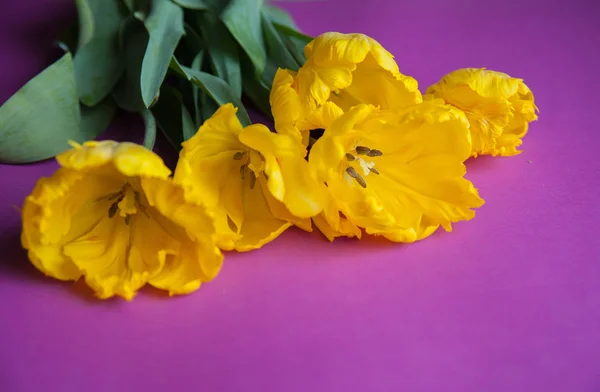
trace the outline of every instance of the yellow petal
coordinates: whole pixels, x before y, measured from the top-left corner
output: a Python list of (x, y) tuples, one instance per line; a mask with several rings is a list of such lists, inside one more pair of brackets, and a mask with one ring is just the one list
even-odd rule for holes
[(57, 160), (62, 167), (84, 172), (93, 171), (98, 175), (104, 174), (113, 175), (114, 171), (124, 176), (134, 177), (142, 175), (150, 177), (166, 178), (170, 176), (171, 172), (165, 165), (161, 158), (151, 151), (137, 144), (126, 142), (121, 143), (109, 140), (107, 141), (90, 141), (76, 147), (57, 156)]
[(33, 264), (45, 273), (62, 280), (78, 279), (81, 275), (101, 299), (117, 295), (130, 300), (139, 288), (155, 276), (165, 276), (164, 266), (174, 273), (189, 269), (188, 260), (183, 260), (186, 249), (195, 249), (194, 263), (200, 265), (201, 273), (186, 273), (187, 279), (170, 280), (170, 284), (156, 284), (172, 293), (188, 292), (200, 282), (212, 279), (220, 266), (220, 253), (214, 242), (214, 227), (211, 219), (201, 207), (185, 198), (183, 189), (168, 178), (170, 172), (158, 156), (145, 148), (129, 143), (121, 144), (110, 141), (84, 143), (63, 154), (57, 160), (66, 167), (58, 169), (50, 179), (41, 179), (24, 204), (22, 242)]
[(22, 236), (22, 246), (28, 250), (29, 258), (38, 269), (47, 275), (62, 280), (77, 280), (81, 274), (75, 265), (63, 253), (61, 249), (64, 244), (88, 231), (107, 212), (102, 206), (94, 201), (104, 194), (108, 194), (114, 191), (117, 187), (112, 177), (105, 177), (87, 176), (79, 172), (61, 167), (49, 178), (43, 178), (38, 181), (34, 190), (25, 200), (22, 210), (23, 229)]
[(294, 134), (300, 131), (296, 127), (296, 122), (303, 117), (303, 110), (298, 93), (292, 86), (296, 73), (285, 69), (278, 69), (274, 78), (270, 94), (270, 102), (271, 110), (275, 123), (275, 127), (278, 133), (286, 134), (290, 133)]
[(280, 201), (274, 198), (270, 192), (265, 192), (264, 196), (267, 203), (272, 216), (280, 220), (289, 222), (303, 230), (308, 232), (312, 232), (312, 226), (310, 218), (301, 218), (293, 215), (284, 204)]
[(324, 104), (324, 105), (313, 111), (311, 111), (303, 118), (297, 121), (297, 128), (305, 130), (322, 129), (328, 128), (333, 122), (343, 114), (343, 110), (333, 102), (329, 101)]
[[(365, 229), (367, 233), (383, 235), (395, 241), (412, 242), (430, 235), (440, 225), (450, 231), (452, 222), (471, 219), (474, 215), (473, 209), (483, 204), (472, 184), (464, 178), (465, 170), (463, 162), (470, 155), (471, 147), (467, 121), (462, 112), (433, 99), (398, 111), (380, 111), (369, 105), (358, 105), (337, 120), (314, 145), (309, 156), (311, 168), (319, 178), (325, 181), (337, 207), (350, 222)], [(365, 151), (377, 151), (376, 155), (368, 155)]]
[(356, 237), (360, 239), (362, 235), (362, 231), (353, 223), (340, 214), (340, 208), (332, 197), (329, 197), (325, 208), (321, 214), (313, 218), (313, 222), (322, 234), (330, 241), (334, 241), (335, 238), (340, 237), (350, 237), (348, 238)]
[[(107, 298), (118, 295), (128, 299), (132, 299), (136, 291), (146, 283), (149, 272), (159, 271), (160, 267), (158, 263), (149, 265), (151, 271), (135, 268), (140, 266), (136, 263), (129, 264), (130, 252), (129, 253), (130, 239), (129, 227), (120, 219), (111, 219), (105, 215), (91, 230), (63, 247), (64, 254), (69, 257), (85, 276), (87, 284), (94, 289), (100, 298)], [(148, 260), (145, 262), (150, 263), (155, 260)], [(133, 259), (139, 259), (134, 254)]]
[(235, 152), (243, 149), (237, 138), (242, 129), (242, 125), (236, 115), (237, 109), (231, 104), (226, 104), (219, 107), (219, 109), (207, 120), (203, 124), (194, 136), (182, 144), (183, 149), (180, 154), (180, 158), (186, 159), (192, 156), (205, 158), (213, 156), (226, 151), (231, 151)]
[(198, 156), (188, 159), (180, 158), (175, 173), (175, 180), (183, 186), (192, 199), (201, 201), (208, 206), (214, 216), (217, 240), (221, 248), (225, 250), (233, 250), (235, 241), (239, 236), (239, 232), (231, 228), (230, 221), (237, 227), (242, 227), (244, 220), (242, 193), (243, 184), (240, 175), (241, 162), (232, 158), (234, 152), (227, 151), (205, 158)]
[(310, 173), (308, 164), (304, 158), (305, 148), (298, 139), (288, 135), (271, 133), (265, 126), (247, 126), (240, 135), (240, 140), (247, 146), (259, 152), (264, 158), (266, 163), (265, 172), (268, 177), (267, 183), (269, 191), (273, 197), (284, 204), (291, 214), (299, 218), (308, 218), (318, 215), (322, 209), (327, 196), (326, 188), (322, 182), (318, 182)]
[(142, 183), (149, 205), (153, 207), (156, 213), (152, 215), (153, 219), (178, 245), (176, 252), (172, 252), (166, 247), (158, 254), (164, 258), (164, 266), (159, 273), (152, 276), (149, 281), (153, 286), (167, 290), (172, 294), (185, 294), (197, 289), (201, 283), (212, 280), (218, 273), (221, 267), (223, 259), (222, 254), (215, 245), (213, 237), (214, 229), (213, 221), (206, 208), (190, 200), (181, 187), (172, 182), (166, 182), (153, 179), (143, 179)]
[(211, 118), (204, 122), (197, 133), (187, 141), (183, 143), (174, 177), (175, 181), (182, 184), (192, 199), (203, 201), (212, 212), (215, 219), (217, 240), (221, 248), (227, 250), (233, 249), (235, 241), (239, 236), (239, 230), (233, 230), (230, 221), (238, 228), (243, 227), (244, 217), (242, 198), (242, 191), (243, 185), (240, 173), (240, 169), (243, 163), (241, 159), (233, 159), (238, 154), (248, 154), (248, 148), (239, 141), (238, 137), (242, 130), (242, 126), (236, 116), (237, 109), (229, 103), (220, 107)]
[(238, 251), (247, 251), (259, 248), (275, 239), (288, 228), (292, 225), (290, 222), (275, 217), (271, 212), (268, 204), (265, 195), (269, 193), (264, 175), (257, 179), (256, 186), (252, 189), (248, 188), (244, 188), (243, 194), (245, 218), (243, 227), (241, 229), (241, 237), (236, 243), (235, 249)]
[(311, 106), (310, 99), (314, 99), (318, 105), (323, 105), (330, 96), (331, 91), (336, 93), (330, 99), (346, 111), (357, 103), (365, 103), (387, 108), (397, 108), (420, 102), (422, 98), (415, 79), (401, 74), (392, 55), (373, 39), (363, 34), (324, 33), (308, 44), (305, 49), (307, 63), (298, 71), (297, 80), (301, 102)]
[(506, 74), (490, 70), (471, 68), (466, 68), (454, 71), (446, 75), (438, 82), (428, 88), (427, 92), (435, 97), (444, 99), (448, 103), (464, 111), (470, 123), (470, 129), (473, 143), (472, 152), (473, 156), (484, 154), (509, 156), (519, 154), (517, 147), (522, 144), (522, 140), (528, 129), (528, 124), (537, 118), (533, 95), (521, 79), (513, 78)]

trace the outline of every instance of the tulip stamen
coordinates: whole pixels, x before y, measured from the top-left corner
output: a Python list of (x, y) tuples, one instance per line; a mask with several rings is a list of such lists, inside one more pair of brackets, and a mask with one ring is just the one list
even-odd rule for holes
[(370, 148), (363, 146), (356, 146), (355, 150), (358, 155), (365, 155), (367, 154), (371, 151)]
[(381, 156), (383, 155), (382, 151), (375, 149), (370, 149), (369, 147), (363, 146), (356, 146), (355, 150), (358, 155), (365, 155), (369, 157), (376, 157)]
[(123, 199), (125, 196), (124, 191), (123, 193), (121, 190), (120, 195), (116, 201), (112, 203), (108, 210), (108, 214), (109, 218), (113, 218), (119, 208), (119, 204)]
[(380, 150), (374, 149), (372, 149), (365, 154), (370, 157), (375, 157), (382, 156), (383, 154)]
[(346, 160), (350, 161), (354, 161), (356, 158), (355, 156), (349, 153), (346, 153), (345, 156)]
[(233, 159), (236, 160), (240, 160), (245, 156), (246, 152), (244, 151), (238, 151), (233, 155)]
[(351, 177), (355, 179), (355, 181), (362, 187), (366, 189), (367, 185), (363, 177), (358, 174), (354, 168), (350, 166), (346, 169), (347, 174)]
[(246, 164), (244, 164), (240, 166), (240, 176), (242, 180), (245, 180), (246, 174), (246, 173), (248, 170), (248, 165)]

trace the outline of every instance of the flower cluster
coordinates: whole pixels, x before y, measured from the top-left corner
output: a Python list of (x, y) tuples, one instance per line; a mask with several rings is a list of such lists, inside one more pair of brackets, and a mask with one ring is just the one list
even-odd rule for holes
[(223, 261), (221, 250), (248, 251), (262, 247), (293, 225), (310, 232), (315, 227), (327, 238), (379, 235), (392, 241), (409, 243), (426, 238), (441, 227), (450, 232), (454, 222), (472, 219), (483, 201), (472, 183), (465, 178), (465, 160), (480, 155), (516, 155), (530, 124), (537, 116), (532, 93), (522, 80), (484, 69), (460, 69), (445, 76), (422, 95), (414, 78), (401, 74), (392, 55), (373, 39), (361, 34), (324, 33), (305, 46), (306, 62), (296, 71), (278, 69), (269, 96), (276, 132), (259, 123), (243, 127), (232, 104), (222, 105), (183, 146), (173, 176), (159, 156), (139, 145), (108, 141), (77, 144), (57, 158), (61, 168), (50, 178), (40, 180), (24, 204), (22, 241), (32, 263), (45, 274), (60, 280), (77, 280), (82, 276), (101, 299), (117, 295), (129, 299), (146, 283), (174, 294), (189, 293), (216, 276)]

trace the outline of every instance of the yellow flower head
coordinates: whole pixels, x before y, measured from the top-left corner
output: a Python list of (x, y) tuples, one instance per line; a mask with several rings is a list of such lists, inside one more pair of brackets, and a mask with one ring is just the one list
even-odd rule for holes
[(181, 188), (170, 179), (170, 171), (156, 154), (136, 144), (101, 141), (76, 145), (56, 158), (61, 166), (50, 178), (40, 178), (32, 193), (25, 200), (22, 212), (23, 223), (22, 242), (33, 265), (47, 275), (62, 280), (77, 280), (82, 276), (101, 299), (117, 295), (131, 300), (138, 289), (146, 283), (174, 294), (185, 294), (196, 290), (201, 284), (214, 278), (220, 269), (223, 258), (213, 239), (214, 226), (204, 207), (188, 199)]
[(474, 215), (472, 208), (480, 207), (483, 203), (472, 183), (464, 178), (465, 170), (464, 162), (469, 156), (471, 149), (467, 120), (462, 112), (443, 104), (442, 100), (432, 100), (400, 110), (381, 111), (370, 105), (361, 104), (354, 107), (334, 121), (312, 148), (309, 157), (309, 165), (315, 176), (326, 183), (331, 195), (330, 203), (320, 216), (314, 220), (318, 228), (332, 241), (333, 237), (359, 235), (358, 228), (363, 228), (369, 234), (382, 235), (397, 242), (411, 242), (424, 238), (434, 232), (440, 225), (450, 232), (452, 222), (471, 219)]
[(532, 92), (521, 79), (513, 78), (506, 74), (484, 69), (467, 68), (454, 71), (446, 75), (438, 82), (427, 89), (427, 93), (436, 98), (441, 98), (450, 104), (464, 111), (469, 121), (472, 138), (472, 155), (512, 156), (522, 152), (516, 148), (522, 144), (522, 139), (528, 131), (529, 123), (537, 119), (537, 109)]
[(359, 102), (378, 106), (384, 109), (394, 109), (421, 102), (422, 98), (415, 79), (401, 74), (392, 55), (373, 39), (363, 34), (345, 34), (330, 32), (321, 35), (305, 46), (306, 63), (296, 73), (288, 70), (279, 69), (274, 79), (270, 97), (271, 107), (277, 131), (281, 133), (292, 131), (296, 128), (302, 132), (307, 140), (307, 130), (328, 127), (332, 112), (346, 111)]
[(316, 182), (310, 175), (305, 157), (306, 149), (301, 143), (298, 134), (275, 134), (262, 124), (254, 124), (243, 128), (236, 116), (237, 109), (231, 103), (220, 107), (211, 118), (204, 123), (193, 137), (184, 143), (175, 173), (175, 180), (183, 184), (189, 193), (202, 200), (214, 214), (218, 243), (222, 249), (244, 251), (258, 248), (274, 239), (293, 223), (306, 230), (311, 230), (310, 217), (320, 214), (327, 195), (324, 185)]

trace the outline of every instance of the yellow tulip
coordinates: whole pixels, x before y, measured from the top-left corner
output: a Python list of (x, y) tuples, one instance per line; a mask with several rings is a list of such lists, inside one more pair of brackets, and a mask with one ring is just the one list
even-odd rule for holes
[(305, 157), (306, 149), (301, 143), (299, 134), (275, 134), (262, 124), (254, 124), (243, 128), (236, 116), (237, 109), (231, 103), (220, 107), (211, 118), (206, 121), (195, 135), (183, 144), (174, 178), (194, 197), (202, 200), (214, 214), (218, 245), (225, 250), (246, 251), (259, 248), (274, 239), (293, 224), (310, 232), (311, 228), (310, 218), (320, 213), (326, 200), (327, 192), (324, 185), (319, 183), (311, 177)]
[(392, 55), (373, 39), (363, 34), (343, 34), (330, 32), (321, 35), (305, 46), (306, 63), (296, 72), (282, 69), (278, 70), (274, 79), (270, 97), (271, 108), (275, 121), (275, 127), (279, 133), (287, 133), (299, 130), (303, 136), (304, 143), (308, 145), (308, 131), (327, 127), (333, 114), (348, 110), (356, 104), (363, 103), (374, 105), (384, 109), (396, 109), (423, 101), (415, 78), (401, 74)]
[(169, 178), (170, 171), (156, 154), (136, 144), (101, 141), (78, 145), (56, 157), (61, 167), (49, 178), (43, 178), (38, 181), (31, 195), (26, 198), (22, 211), (23, 226), (22, 243), (33, 265), (47, 275), (60, 280), (77, 280), (82, 276), (99, 298), (120, 296), (129, 300), (133, 298), (137, 290), (147, 283), (172, 294), (186, 294), (198, 289), (201, 284), (214, 278), (220, 270), (223, 258), (213, 239), (214, 227), (212, 220), (203, 206), (190, 200), (184, 193), (183, 189)]
[(442, 100), (432, 100), (397, 110), (381, 110), (371, 105), (362, 104), (354, 107), (334, 120), (312, 147), (309, 156), (309, 165), (314, 176), (327, 184), (331, 198), (323, 213), (314, 219), (316, 226), (331, 240), (338, 236), (360, 236), (360, 227), (370, 234), (381, 235), (391, 240), (401, 242), (413, 242), (428, 236), (441, 226), (450, 231), (452, 222), (474, 218), (473, 209), (482, 205), (483, 201), (470, 181), (464, 178), (465, 170), (464, 161), (469, 157), (471, 146), (467, 120), (462, 112), (444, 104)]
[(506, 74), (484, 69), (466, 68), (454, 71), (446, 75), (438, 82), (427, 89), (427, 93), (436, 98), (440, 98), (452, 105), (464, 111), (469, 121), (472, 139), (472, 156), (484, 155), (501, 156), (512, 156), (522, 152), (516, 149), (522, 144), (522, 139), (528, 131), (529, 123), (537, 119), (536, 113), (538, 109), (534, 103), (534, 97), (531, 91), (522, 79), (514, 78)]

